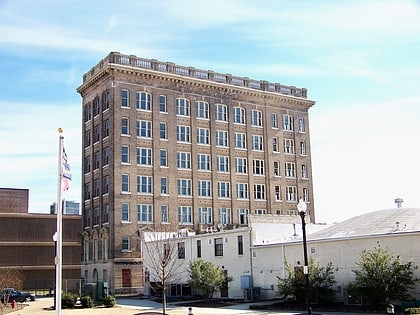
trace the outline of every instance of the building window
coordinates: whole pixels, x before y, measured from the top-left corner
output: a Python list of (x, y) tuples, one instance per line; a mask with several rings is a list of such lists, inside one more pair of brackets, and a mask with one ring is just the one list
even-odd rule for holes
[(137, 193), (146, 194), (151, 194), (152, 192), (152, 177), (150, 176), (139, 176), (138, 174), (137, 179)]
[(167, 177), (161, 177), (160, 180), (160, 194), (162, 195), (166, 195), (168, 194)]
[(280, 186), (276, 185), (275, 187), (274, 185), (274, 189), (275, 199), (277, 201), (281, 201), (281, 190)]
[(228, 147), (228, 131), (220, 130), (216, 130), (216, 145), (219, 146)]
[(228, 182), (219, 182), (217, 183), (218, 191), (218, 197), (221, 198), (230, 198), (230, 183)]
[(301, 174), (302, 178), (303, 178), (307, 179), (308, 177), (307, 168), (306, 164), (302, 164), (301, 167)]
[(151, 99), (152, 97), (150, 93), (142, 92), (137, 92), (136, 95), (136, 108), (140, 110), (151, 111)]
[(169, 221), (168, 210), (168, 206), (166, 205), (162, 205), (161, 208), (161, 222), (164, 223), (168, 223)]
[(127, 192), (125, 193), (129, 192), (129, 175), (127, 174), (122, 174), (121, 177), (122, 183), (122, 187), (121, 185), (122, 192)]
[(284, 153), (287, 154), (294, 154), (295, 150), (294, 149), (294, 140), (292, 139), (284, 139)]
[(107, 137), (109, 136), (110, 124), (109, 119), (106, 119), (103, 123), (103, 138)]
[(91, 130), (87, 130), (85, 134), (85, 147), (87, 147), (91, 145)]
[(245, 124), (245, 109), (240, 107), (234, 107), (234, 123), (241, 124)]
[(235, 148), (240, 149), (246, 149), (246, 134), (244, 133), (234, 133), (234, 144)]
[(306, 146), (304, 141), (301, 141), (300, 144), (300, 155), (301, 155), (305, 156), (306, 154)]
[(199, 210), (199, 223), (202, 224), (212, 224), (212, 208), (208, 207), (200, 207)]
[(227, 156), (217, 156), (217, 171), (220, 172), (225, 172), (225, 173), (229, 172), (229, 157)]
[(129, 146), (127, 146), (123, 145), (121, 148), (121, 163), (127, 163), (128, 165), (129, 161)]
[(274, 176), (280, 176), (280, 163), (278, 161), (274, 161), (273, 164), (273, 170)]
[(209, 104), (206, 102), (202, 101), (198, 101), (196, 102), (197, 118), (209, 119)]
[(110, 151), (109, 147), (105, 147), (103, 150), (103, 166), (109, 165), (110, 159)]
[(296, 176), (296, 174), (295, 163), (290, 162), (286, 162), (285, 165), (285, 176), (291, 178), (295, 178)]
[(263, 184), (255, 184), (254, 187), (254, 199), (257, 200), (266, 200), (265, 191), (265, 185)]
[(214, 241), (214, 252), (215, 256), (223, 256), (223, 238), (215, 238)]
[(94, 210), (93, 226), (98, 226), (100, 223), (100, 208), (98, 207), (97, 206)]
[(299, 119), (298, 117), (298, 131), (302, 133), (306, 132), (305, 131), (305, 127), (304, 118), (300, 117)]
[(246, 183), (236, 183), (236, 187), (237, 199), (249, 199), (248, 190), (248, 184)]
[(186, 116), (190, 116), (190, 102), (188, 99), (182, 98), (177, 98), (176, 101), (176, 113), (177, 115)]
[(207, 180), (199, 180), (198, 183), (198, 193), (199, 197), (211, 197), (211, 181)]
[(178, 195), (181, 196), (190, 196), (192, 195), (191, 184), (191, 179), (178, 179)]
[(253, 174), (256, 175), (263, 175), (265, 174), (264, 169), (264, 160), (253, 159)]
[(178, 259), (185, 259), (185, 243), (183, 242), (178, 242)]
[(163, 149), (161, 149), (160, 152), (160, 166), (163, 167), (168, 167), (167, 152), (167, 150)]
[(237, 237), (238, 251), (238, 255), (243, 255), (243, 237), (242, 235), (238, 235)]
[(276, 113), (272, 113), (271, 116), (271, 127), (275, 129), (279, 128), (278, 127), (278, 118)]
[(235, 158), (235, 169), (236, 173), (241, 174), (246, 174), (248, 173), (247, 168), (247, 159), (245, 158)]
[(266, 210), (264, 209), (255, 209), (254, 212), (255, 215), (264, 215), (266, 214)]
[(291, 115), (283, 114), (283, 130), (292, 131), (293, 131), (293, 117)]
[(197, 128), (197, 142), (198, 144), (202, 144), (209, 145), (210, 143), (210, 130), (207, 128)]
[(160, 139), (165, 140), (167, 139), (167, 126), (166, 122), (160, 122)]
[(86, 122), (90, 120), (91, 120), (92, 116), (92, 107), (90, 103), (87, 105), (86, 106), (84, 112), (84, 121)]
[(88, 228), (90, 227), (91, 223), (91, 209), (86, 209), (85, 219), (85, 223), (84, 221), (85, 225), (84, 226)]
[(308, 188), (303, 188), (303, 201), (308, 202), (309, 202), (309, 192)]
[(86, 156), (84, 159), (84, 173), (86, 174), (90, 172), (91, 170), (91, 158), (90, 156)]
[(109, 216), (110, 208), (109, 204), (105, 204), (103, 207), (104, 211), (103, 209), (103, 224), (108, 223), (109, 223)]
[(127, 118), (122, 118), (121, 121), (121, 134), (124, 135), (129, 135), (129, 119)]
[(89, 200), (91, 197), (91, 183), (86, 183), (84, 186), (84, 200)]
[(219, 121), (227, 122), (228, 120), (228, 110), (226, 105), (222, 104), (217, 104), (215, 105), (216, 109), (216, 120)]
[(110, 180), (108, 175), (107, 175), (103, 177), (103, 194), (108, 194), (109, 192), (109, 190)]
[(121, 220), (124, 222), (130, 222), (129, 217), (129, 204), (127, 203), (123, 203), (121, 207)]
[(137, 207), (137, 219), (138, 223), (153, 223), (153, 206), (149, 204), (138, 204)]
[(100, 168), (100, 154), (98, 151), (94, 153), (94, 170), (96, 170)]
[(289, 201), (297, 201), (296, 192), (296, 187), (294, 186), (286, 186), (286, 200)]
[(98, 125), (94, 126), (94, 143), (95, 143), (99, 142), (100, 138), (100, 127), (101, 126)]
[(160, 95), (159, 98), (159, 111), (162, 113), (167, 113), (167, 107), (166, 96), (164, 95)]
[(122, 89), (121, 92), (121, 107), (125, 107), (128, 108), (129, 106), (129, 91), (125, 89)]
[(202, 254), (201, 253), (201, 247), (202, 249), (201, 244), (201, 240), (197, 240), (196, 242), (197, 250), (197, 258), (201, 258)]
[(219, 222), (223, 224), (231, 224), (232, 222), (231, 214), (231, 210), (230, 208), (226, 208), (222, 207), (224, 208), (219, 208)]
[(187, 152), (177, 152), (177, 167), (180, 169), (191, 169), (191, 153)]
[(272, 140), (272, 144), (273, 152), (278, 152), (280, 151), (279, 146), (279, 141), (278, 137), (273, 137)]
[(177, 141), (181, 142), (185, 142), (190, 143), (190, 128), (189, 126), (177, 125)]
[(262, 112), (258, 110), (251, 110), (251, 125), (253, 126), (262, 127)]
[(123, 252), (127, 252), (131, 251), (130, 242), (130, 238), (127, 236), (123, 236), (122, 241), (122, 247), (121, 247)]
[(136, 135), (139, 137), (151, 138), (152, 136), (152, 123), (151, 121), (141, 120), (137, 120), (136, 123)]
[(248, 224), (248, 219), (249, 209), (240, 209), (242, 208), (238, 209), (238, 223), (242, 225)]
[(252, 135), (252, 149), (258, 151), (263, 151), (263, 136), (261, 135)]
[(152, 165), (152, 149), (150, 148), (137, 148), (136, 153), (136, 155), (137, 165), (150, 166)]
[(179, 206), (178, 209), (178, 223), (182, 225), (185, 224), (192, 224), (192, 207), (188, 206)]
[(99, 179), (95, 179), (94, 184), (94, 197), (99, 197), (100, 193), (100, 181)]
[(198, 154), (197, 157), (197, 166), (198, 170), (202, 170), (209, 171), (211, 170), (210, 164), (211, 166), (210, 159), (210, 155), (208, 154)]

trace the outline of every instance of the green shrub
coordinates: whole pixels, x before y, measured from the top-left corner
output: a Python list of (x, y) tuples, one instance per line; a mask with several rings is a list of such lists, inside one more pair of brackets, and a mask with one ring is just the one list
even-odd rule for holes
[(82, 296), (80, 300), (81, 304), (82, 307), (85, 308), (92, 308), (94, 305), (93, 299), (90, 296), (86, 295), (84, 296)]
[(404, 310), (404, 314), (409, 314), (407, 315), (414, 314), (420, 314), (420, 307), (409, 307), (411, 308), (407, 308)]
[(103, 303), (105, 307), (113, 307), (115, 305), (116, 301), (115, 297), (111, 295), (109, 295), (103, 299)]
[(75, 294), (71, 293), (63, 293), (62, 296), (61, 301), (62, 299), (62, 308), (72, 308), (74, 307), (77, 300), (77, 296)]

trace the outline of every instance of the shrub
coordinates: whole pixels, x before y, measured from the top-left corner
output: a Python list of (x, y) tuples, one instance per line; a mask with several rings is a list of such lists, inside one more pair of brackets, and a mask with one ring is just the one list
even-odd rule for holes
[(108, 307), (113, 307), (115, 305), (116, 301), (115, 297), (111, 295), (109, 295), (103, 299), (103, 302), (104, 306), (110, 308)]
[(93, 299), (90, 296), (86, 295), (84, 296), (82, 296), (80, 300), (81, 304), (83, 308), (92, 308), (94, 305)]
[(404, 310), (404, 314), (409, 314), (407, 315), (414, 314), (420, 314), (420, 307), (409, 307), (411, 308), (407, 308)]
[(75, 305), (77, 298), (77, 297), (75, 294), (71, 293), (63, 293), (62, 296), (61, 301), (62, 299), (62, 308), (73, 308)]

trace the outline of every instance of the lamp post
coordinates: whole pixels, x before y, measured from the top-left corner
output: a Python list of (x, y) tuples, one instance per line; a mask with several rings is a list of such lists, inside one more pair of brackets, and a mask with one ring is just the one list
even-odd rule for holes
[(305, 284), (306, 306), (308, 315), (312, 315), (312, 311), (310, 305), (310, 295), (309, 274), (308, 260), (307, 253), (306, 231), (305, 215), (306, 215), (307, 206), (303, 199), (300, 199), (298, 205), (297, 204), (297, 209), (301, 218), (302, 224), (303, 240), (304, 262), (304, 270)]

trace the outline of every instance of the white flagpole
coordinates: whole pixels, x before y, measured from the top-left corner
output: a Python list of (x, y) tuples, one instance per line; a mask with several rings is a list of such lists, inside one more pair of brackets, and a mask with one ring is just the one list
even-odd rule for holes
[(62, 188), (63, 164), (63, 141), (64, 137), (61, 135), (63, 131), (60, 127), (58, 130), (59, 134), (59, 144), (58, 167), (58, 176), (57, 199), (57, 210), (56, 217), (57, 215), (56, 248), (56, 255), (55, 259), (56, 269), (55, 307), (55, 315), (61, 315), (61, 302), (62, 280), (62, 204), (61, 200)]

